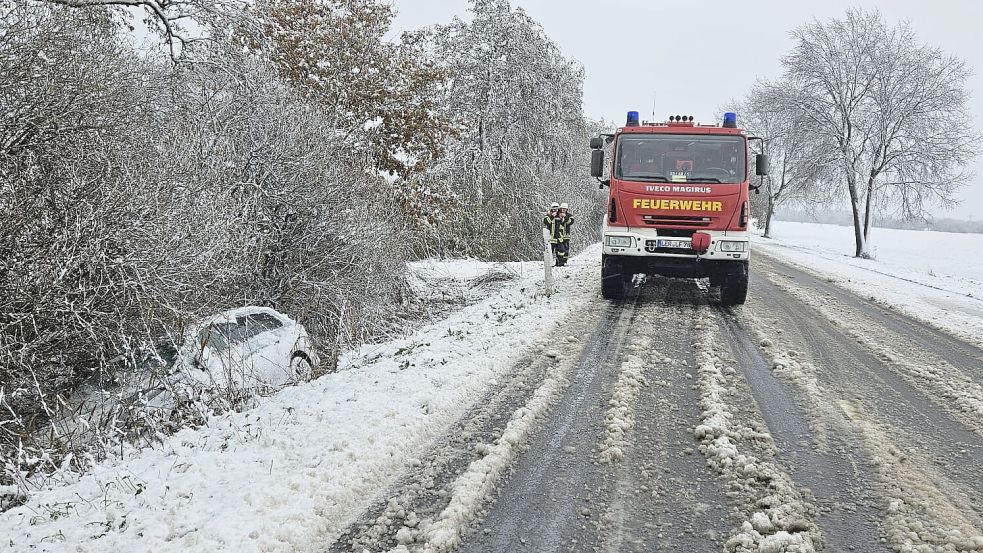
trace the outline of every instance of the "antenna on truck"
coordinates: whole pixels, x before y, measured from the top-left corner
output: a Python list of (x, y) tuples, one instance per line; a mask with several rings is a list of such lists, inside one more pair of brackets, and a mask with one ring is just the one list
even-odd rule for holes
[(656, 91), (653, 91), (653, 102), (652, 117), (651, 121), (654, 123), (656, 120)]

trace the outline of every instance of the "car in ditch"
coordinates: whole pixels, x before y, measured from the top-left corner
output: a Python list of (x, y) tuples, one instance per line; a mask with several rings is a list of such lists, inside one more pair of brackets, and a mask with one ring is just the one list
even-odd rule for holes
[(92, 383), (67, 399), (64, 411), (68, 414), (54, 424), (67, 429), (76, 419), (73, 413), (86, 412), (89, 420), (102, 430), (113, 426), (116, 431), (134, 436), (180, 429), (190, 419), (201, 421), (214, 412), (241, 408), (251, 397), (267, 395), (294, 383), (319, 375), (319, 359), (304, 326), (283, 313), (264, 307), (244, 307), (226, 311), (206, 318), (186, 328), (178, 345), (162, 344), (147, 353), (146, 357), (111, 381)]
[(220, 390), (236, 390), (252, 395), (267, 393), (295, 381), (310, 377), (319, 361), (304, 327), (286, 315), (270, 308), (252, 306), (229, 310), (207, 318), (187, 331), (174, 368), (181, 378), (197, 385)]

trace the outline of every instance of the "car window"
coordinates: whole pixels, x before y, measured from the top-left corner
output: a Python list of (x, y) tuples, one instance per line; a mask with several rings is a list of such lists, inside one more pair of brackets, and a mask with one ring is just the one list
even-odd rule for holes
[(213, 323), (206, 328), (199, 332), (198, 339), (199, 343), (214, 350), (219, 351), (226, 349), (231, 344), (240, 344), (261, 333), (283, 327), (283, 323), (273, 315), (266, 313), (255, 313), (247, 316), (238, 316), (234, 322), (221, 322)]
[(255, 313), (248, 316), (249, 325), (252, 331), (252, 335), (259, 334), (257, 333), (280, 328), (284, 325), (279, 319), (268, 313)]
[(219, 325), (211, 325), (201, 330), (198, 335), (198, 342), (203, 348), (206, 347), (218, 351), (225, 350), (228, 346), (228, 341), (217, 327)]
[(250, 326), (245, 317), (240, 316), (236, 318), (235, 322), (225, 323), (223, 327), (223, 334), (229, 339), (231, 343), (243, 343), (257, 333), (250, 331)]

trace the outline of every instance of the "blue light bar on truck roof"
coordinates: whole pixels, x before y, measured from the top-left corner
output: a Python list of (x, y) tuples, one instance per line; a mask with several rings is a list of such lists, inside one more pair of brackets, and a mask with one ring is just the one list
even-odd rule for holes
[(626, 126), (639, 126), (639, 111), (629, 111), (627, 114), (627, 121)]
[(732, 112), (725, 112), (723, 120), (723, 127), (728, 128), (737, 128), (737, 117), (736, 113)]

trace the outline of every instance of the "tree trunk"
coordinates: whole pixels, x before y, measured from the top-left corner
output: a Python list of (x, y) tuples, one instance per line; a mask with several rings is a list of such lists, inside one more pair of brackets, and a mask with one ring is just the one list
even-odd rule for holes
[[(866, 201), (864, 217), (864, 221), (863, 236), (865, 243), (869, 243), (870, 235), (870, 230), (872, 222), (872, 199), (874, 195), (875, 176), (871, 175), (868, 180), (867, 186)], [(866, 251), (863, 257), (870, 258), (869, 254)]]
[(847, 179), (847, 183), (851, 201), (851, 205), (854, 227), (856, 246), (855, 256), (863, 258), (867, 256), (865, 234), (863, 230), (863, 224), (861, 220), (859, 200), (856, 183), (856, 176), (853, 172), (848, 172)]

